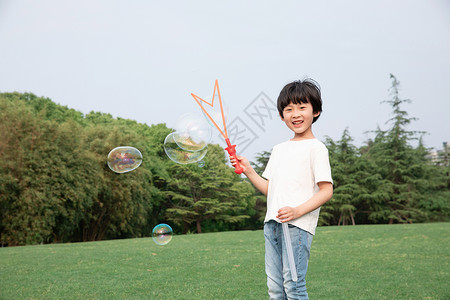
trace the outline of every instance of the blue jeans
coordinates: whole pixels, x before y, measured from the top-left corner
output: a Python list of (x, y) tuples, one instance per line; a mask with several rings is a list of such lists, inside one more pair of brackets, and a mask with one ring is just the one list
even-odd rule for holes
[(282, 229), (282, 224), (272, 220), (264, 224), (265, 248), (265, 267), (267, 278), (268, 291), (270, 299), (309, 299), (306, 289), (306, 276), (310, 251), (313, 235), (306, 231), (289, 224), (289, 230), (298, 279), (295, 283), (292, 279), (287, 254), (285, 241)]

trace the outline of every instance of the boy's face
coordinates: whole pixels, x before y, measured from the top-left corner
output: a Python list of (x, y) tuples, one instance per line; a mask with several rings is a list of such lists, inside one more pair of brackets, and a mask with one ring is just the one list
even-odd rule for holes
[(285, 107), (283, 111), (283, 116), (280, 116), (290, 130), (291, 129), (295, 134), (295, 138), (314, 138), (311, 128), (313, 118), (318, 116), (321, 112), (314, 113), (312, 105), (309, 103), (305, 103), (295, 104), (291, 103)]

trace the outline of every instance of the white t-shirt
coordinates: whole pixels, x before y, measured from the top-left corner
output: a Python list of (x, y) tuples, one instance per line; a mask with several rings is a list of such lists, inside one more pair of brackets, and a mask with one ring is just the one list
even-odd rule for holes
[[(286, 206), (295, 207), (309, 200), (313, 195), (319, 191), (318, 182), (332, 182), (331, 171), (329, 160), (328, 151), (325, 145), (317, 139), (307, 139), (309, 140), (293, 141), (290, 140), (277, 145), (273, 149), (269, 160), (265, 170), (262, 175), (269, 181), (267, 200), (267, 212), (264, 222), (271, 220), (279, 221), (276, 217), (279, 209)], [(314, 235), (318, 220), (320, 208), (311, 212), (289, 222), (288, 223), (307, 231)]]

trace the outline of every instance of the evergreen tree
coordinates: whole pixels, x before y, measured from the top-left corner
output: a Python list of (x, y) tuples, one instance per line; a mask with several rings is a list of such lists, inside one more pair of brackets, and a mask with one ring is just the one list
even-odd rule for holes
[(424, 159), (428, 156), (429, 150), (420, 142), (418, 148), (416, 149), (417, 153), (415, 165), (421, 165), (421, 168), (415, 171), (421, 173), (421, 180), (417, 180), (417, 188), (421, 196), (419, 199), (419, 208), (423, 213), (425, 215), (423, 221), (450, 221), (450, 215), (450, 167), (441, 161), (440, 163), (436, 164), (429, 160)]
[(270, 158), (271, 152), (267, 151), (263, 151), (263, 152), (258, 153), (256, 157), (256, 164), (255, 162), (251, 162), (252, 167), (254, 168), (255, 172), (261, 176), (265, 169)]
[(251, 202), (251, 197), (254, 190), (248, 183), (239, 179), (239, 176), (234, 173), (234, 169), (226, 165), (225, 155), (223, 149), (217, 145), (209, 145), (208, 152), (204, 159), (205, 166), (201, 167), (197, 164), (180, 165), (172, 162), (172, 166), (168, 169), (172, 179), (168, 182), (168, 196), (169, 206), (166, 211), (167, 218), (183, 229), (181, 230), (185, 233), (191, 230), (190, 224), (194, 224), (196, 233), (203, 233), (202, 225), (205, 221), (222, 222), (228, 224), (232, 224), (241, 222), (250, 217), (244, 213), (255, 204)]
[[(254, 212), (251, 218), (252, 222), (254, 225), (254, 229), (261, 229), (263, 225), (263, 222), (265, 218), (267, 207), (267, 199), (266, 195), (264, 195), (259, 191), (255, 189), (255, 193), (254, 200), (255, 204), (254, 208)], [(251, 162), (252, 166), (258, 175), (262, 176), (262, 175), (266, 167), (271, 155), (271, 151), (262, 151), (256, 155), (256, 162)], [(249, 181), (247, 178), (245, 180)]]
[(321, 208), (320, 223), (343, 225), (351, 224), (355, 225), (355, 214), (359, 204), (360, 196), (362, 192), (358, 180), (361, 175), (360, 157), (357, 149), (352, 143), (353, 140), (350, 135), (348, 129), (345, 129), (340, 141), (336, 143), (328, 136), (326, 144), (329, 151), (330, 161), (334, 186), (334, 190), (333, 197)]
[(376, 173), (380, 174), (381, 179), (378, 183), (379, 185), (376, 191), (376, 197), (372, 197), (371, 202), (368, 203), (371, 211), (368, 218), (374, 222), (387, 222), (391, 224), (395, 222), (403, 223), (407, 222), (410, 223), (423, 220), (425, 215), (419, 208), (419, 203), (422, 196), (418, 188), (423, 182), (423, 170), (426, 164), (423, 153), (413, 148), (410, 143), (411, 140), (417, 140), (421, 132), (411, 131), (407, 131), (407, 125), (416, 118), (409, 118), (407, 112), (402, 109), (402, 105), (411, 101), (408, 99), (401, 99), (399, 96), (399, 81), (391, 73), (392, 87), (390, 88), (392, 99), (383, 102), (390, 105), (392, 109), (392, 118), (387, 122), (391, 124), (391, 129), (385, 131), (377, 129), (375, 139), (366, 153), (366, 158), (374, 163)]

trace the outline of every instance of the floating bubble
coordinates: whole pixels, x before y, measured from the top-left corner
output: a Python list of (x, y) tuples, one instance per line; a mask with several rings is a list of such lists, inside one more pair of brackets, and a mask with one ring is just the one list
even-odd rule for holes
[(173, 136), (175, 141), (179, 147), (185, 150), (193, 151), (197, 151), (205, 148), (211, 139), (211, 128), (206, 121), (204, 117), (200, 114), (188, 113), (184, 113), (178, 120), (175, 126), (175, 132)]
[(203, 160), (199, 160), (201, 161), (198, 161), (198, 166), (201, 168), (205, 166), (205, 162)]
[(165, 224), (160, 224), (156, 226), (155, 226), (152, 231), (152, 238), (155, 243), (159, 245), (166, 245), (171, 241), (173, 234), (172, 228), (169, 225)]
[(132, 171), (139, 167), (142, 162), (142, 156), (141, 152), (137, 149), (133, 147), (125, 146), (120, 146), (122, 147), (117, 147), (111, 150), (108, 155), (107, 162), (108, 165), (111, 170), (117, 173), (124, 173)]
[(212, 107), (204, 102), (200, 102), (202, 106), (210, 116), (212, 120), (202, 111), (206, 120), (207, 120), (208, 124), (214, 128), (216, 128), (213, 122), (214, 121), (221, 130), (224, 131), (223, 121), (227, 122), (228, 120), (229, 109), (225, 102), (224, 102), (222, 98), (223, 115), (223, 119), (222, 117), (222, 113), (220, 107), (219, 97), (217, 93), (214, 96), (214, 103), (213, 100), (213, 96), (209, 97), (203, 98), (207, 103), (213, 103)]
[(191, 151), (180, 148), (175, 141), (174, 136), (175, 132), (171, 132), (165, 139), (164, 144), (164, 149), (168, 157), (173, 161), (180, 164), (185, 164), (194, 163), (200, 161), (206, 155), (208, 147), (205, 147), (198, 151)]

